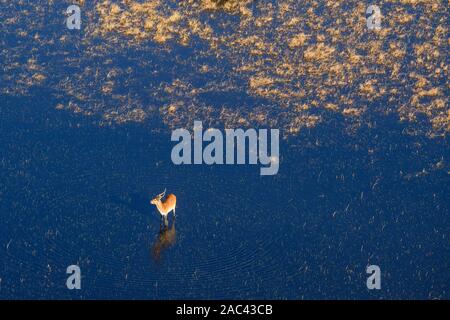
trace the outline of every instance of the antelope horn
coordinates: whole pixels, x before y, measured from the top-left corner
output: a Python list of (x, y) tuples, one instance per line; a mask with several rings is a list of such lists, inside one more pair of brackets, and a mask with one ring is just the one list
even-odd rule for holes
[(166, 187), (164, 191), (164, 192), (158, 195), (157, 197), (160, 198), (164, 197), (166, 193)]

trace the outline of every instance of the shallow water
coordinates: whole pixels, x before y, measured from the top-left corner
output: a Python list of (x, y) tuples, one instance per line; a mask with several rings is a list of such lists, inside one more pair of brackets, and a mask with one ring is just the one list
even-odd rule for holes
[[(9, 98), (4, 100), (1, 121), (2, 168), (1, 173), (2, 252), (1, 297), (6, 298), (342, 298), (448, 298), (448, 174), (430, 166), (440, 161), (448, 147), (446, 140), (429, 142), (428, 138), (404, 136), (396, 120), (384, 119), (383, 124), (355, 135), (343, 134), (338, 121), (311, 130), (282, 143), (280, 173), (272, 177), (261, 177), (256, 166), (172, 166), (168, 133), (137, 124), (100, 128), (89, 119), (48, 108), (37, 101)], [(177, 195), (176, 242), (161, 251), (158, 258), (152, 248), (157, 244), (160, 221), (155, 209), (147, 203), (151, 196), (161, 191), (165, 187)], [(383, 274), (383, 289), (378, 292), (367, 291), (365, 269), (368, 264), (380, 264)], [(65, 267), (77, 263), (82, 269), (82, 290), (74, 292), (65, 289)], [(429, 173), (422, 176), (407, 176), (424, 169)]]

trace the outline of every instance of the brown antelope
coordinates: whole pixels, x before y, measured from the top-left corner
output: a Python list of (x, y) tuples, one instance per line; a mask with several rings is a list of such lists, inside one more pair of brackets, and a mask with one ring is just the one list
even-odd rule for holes
[(165, 188), (164, 192), (158, 195), (153, 199), (149, 202), (157, 207), (157, 208), (159, 212), (164, 219), (167, 225), (167, 219), (168, 215), (172, 210), (175, 218), (176, 216), (175, 210), (176, 206), (176, 196), (173, 194), (169, 194), (164, 201), (160, 200), (165, 196), (166, 192)]

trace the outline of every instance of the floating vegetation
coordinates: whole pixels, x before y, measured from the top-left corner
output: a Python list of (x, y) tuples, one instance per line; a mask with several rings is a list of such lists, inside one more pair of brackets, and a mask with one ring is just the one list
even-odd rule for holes
[(98, 114), (103, 117), (102, 123), (139, 121), (158, 116), (170, 127), (191, 126), (194, 120), (219, 126), (265, 126), (282, 128), (285, 135), (298, 134), (303, 128), (312, 127), (330, 117), (341, 115), (344, 121), (361, 124), (373, 114), (396, 113), (399, 119), (413, 126), (424, 116), (430, 126), (424, 133), (434, 136), (450, 132), (450, 110), (448, 106), (448, 2), (443, 0), (428, 1), (388, 0), (379, 1), (383, 16), (381, 30), (369, 31), (366, 25), (366, 4), (359, 1), (312, 1), (282, 0), (278, 1), (194, 0), (111, 1), (104, 0), (93, 4), (78, 1), (83, 7), (83, 27), (81, 32), (62, 29), (61, 18), (65, 6), (51, 1), (36, 1), (30, 4), (26, 1), (1, 1), (0, 15), (6, 30), (2, 36), (1, 58), (4, 62), (0, 93), (22, 95), (34, 86), (46, 86), (53, 89), (58, 100), (57, 108), (70, 110), (88, 115)]

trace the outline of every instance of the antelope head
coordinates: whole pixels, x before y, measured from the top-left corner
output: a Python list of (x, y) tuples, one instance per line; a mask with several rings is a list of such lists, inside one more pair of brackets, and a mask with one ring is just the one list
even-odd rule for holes
[(152, 204), (157, 205), (159, 203), (161, 203), (161, 199), (165, 196), (166, 190), (165, 188), (164, 192), (163, 192), (159, 194), (149, 202)]

